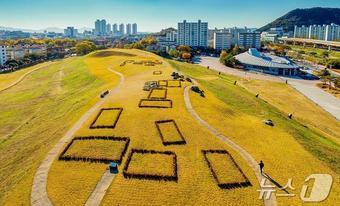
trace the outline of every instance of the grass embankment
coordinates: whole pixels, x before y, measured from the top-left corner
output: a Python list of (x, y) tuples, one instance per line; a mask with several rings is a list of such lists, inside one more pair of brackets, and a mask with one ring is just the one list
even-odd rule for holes
[[(147, 98), (150, 92), (143, 91), (143, 86), (146, 81), (168, 79), (173, 69), (165, 62), (161, 65), (151, 66), (128, 64), (120, 68), (120, 63), (131, 58), (162, 59), (152, 54), (134, 50), (122, 50), (137, 55), (136, 57), (105, 57), (114, 68), (128, 75), (119, 93), (108, 98), (102, 107), (124, 107), (115, 129), (88, 129), (96, 114), (91, 117), (76, 134), (76, 136), (104, 136), (113, 135), (119, 137), (129, 137), (131, 141), (128, 150), (119, 168), (119, 174), (115, 177), (104, 198), (102, 205), (181, 205), (196, 204), (201, 205), (216, 204), (245, 205), (261, 205), (262, 201), (258, 199), (258, 184), (253, 172), (239, 155), (199, 125), (186, 110), (183, 98), (183, 87), (168, 88), (167, 98), (173, 100), (173, 108), (164, 109), (154, 108), (138, 108), (140, 99)], [(104, 172), (104, 164), (85, 163), (79, 164), (73, 164), (72, 168), (68, 169), (68, 165), (73, 163), (56, 160), (53, 164), (48, 177), (48, 188), (49, 196), (55, 205), (83, 205), (86, 201)], [(124, 178), (122, 171), (131, 149), (141, 149), (161, 151), (172, 151), (177, 155), (178, 176), (178, 182), (170, 181), (163, 181), (131, 179)], [(224, 190), (218, 187), (208, 167), (205, 162), (201, 150), (203, 149), (224, 149), (229, 151), (252, 183), (253, 187)], [(160, 157), (147, 155), (142, 158), (135, 159), (131, 168), (131, 172), (136, 172), (165, 175), (169, 175), (172, 168), (169, 162)], [(175, 120), (186, 141), (186, 145), (176, 145), (164, 146), (154, 121), (169, 119)], [(77, 178), (82, 179), (82, 186), (77, 180), (64, 182), (71, 177), (74, 171), (82, 171)], [(155, 70), (163, 70), (163, 75), (152, 75)]]
[(54, 63), (52, 62), (46, 62), (27, 68), (21, 69), (17, 71), (9, 73), (0, 74), (0, 91), (1, 91), (19, 80), (22, 76), (26, 75), (29, 73), (41, 68), (42, 69), (47, 67)]
[[(206, 98), (201, 98), (198, 94), (192, 93), (190, 95), (192, 103), (197, 112), (207, 121), (216, 128), (231, 138), (239, 145), (244, 148), (258, 160), (263, 160), (265, 163), (265, 170), (272, 178), (283, 185), (286, 183), (288, 178), (293, 178), (297, 188), (301, 188), (305, 177), (313, 173), (327, 173), (332, 175), (335, 181), (335, 185), (338, 185), (340, 166), (339, 145), (332, 140), (338, 138), (339, 134), (336, 121), (323, 112), (314, 115), (311, 114), (320, 110), (317, 106), (311, 104), (304, 108), (306, 98), (301, 97), (296, 100), (292, 101), (292, 97), (286, 99), (287, 103), (281, 105), (276, 102), (275, 107), (258, 98), (254, 97), (256, 93), (252, 93), (237, 85), (234, 85), (234, 81), (238, 79), (225, 75), (218, 75), (218, 73), (199, 66), (172, 61), (170, 61), (171, 65), (180, 71), (189, 75), (197, 79), (201, 85), (206, 91)], [(326, 122), (322, 125), (334, 133), (333, 139), (327, 138), (316, 131), (304, 126), (296, 120), (290, 120), (287, 116), (287, 112), (281, 112), (278, 108), (282, 110), (291, 102), (298, 111), (305, 111), (301, 116), (313, 115), (305, 118), (318, 127), (317, 123), (320, 118), (324, 118), (330, 123), (335, 124), (328, 127)], [(334, 186), (332, 192), (327, 200), (322, 204), (329, 205), (335, 204), (339, 188)], [(285, 205), (302, 203), (297, 194), (295, 198), (278, 199), (278, 201)], [(266, 126), (262, 121), (266, 119), (273, 119), (275, 127)], [(199, 77), (209, 75), (219, 77), (216, 79), (205, 80)], [(273, 83), (268, 83), (267, 87), (269, 96), (269, 86)], [(291, 91), (290, 95), (294, 95), (294, 91)], [(277, 101), (282, 99), (277, 97)]]
[[(47, 62), (46, 68), (36, 71), (29, 75), (21, 82), (15, 86), (7, 90), (0, 93), (0, 126), (0, 205), (30, 205), (30, 194), (33, 178), (37, 168), (48, 152), (64, 134), (67, 130), (98, 98), (100, 91), (111, 87), (117, 83), (118, 77), (112, 74), (110, 82), (101, 80), (89, 72), (89, 68), (94, 74), (97, 68), (88, 66), (84, 62), (84, 57), (79, 58), (71, 58), (59, 61), (51, 65)], [(36, 66), (8, 74), (4, 74), (5, 79), (10, 76), (11, 80), (8, 85), (22, 74), (42, 65), (36, 65)], [(1, 74), (0, 78), (4, 78)]]
[(323, 55), (326, 50), (328, 53), (328, 59), (340, 59), (340, 52), (338, 51), (328, 51), (325, 49), (316, 48), (299, 46), (297, 45), (289, 45), (289, 46), (291, 49), (288, 53), (289, 56), (295, 57), (300, 54), (301, 56), (302, 54), (302, 58), (311, 62), (312, 62), (325, 65), (327, 62), (325, 56)]

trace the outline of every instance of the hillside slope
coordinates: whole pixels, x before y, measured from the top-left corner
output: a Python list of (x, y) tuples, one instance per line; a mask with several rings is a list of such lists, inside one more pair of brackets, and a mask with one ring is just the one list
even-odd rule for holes
[(294, 25), (299, 25), (297, 26), (306, 25), (311, 25), (315, 24), (318, 25), (334, 23), (336, 24), (340, 24), (340, 8), (326, 8), (314, 7), (316, 8), (301, 9), (297, 9), (293, 10), (282, 16), (270, 23), (257, 30), (260, 31), (264, 31), (268, 30), (273, 27), (283, 27), (285, 31), (293, 31), (294, 29)]

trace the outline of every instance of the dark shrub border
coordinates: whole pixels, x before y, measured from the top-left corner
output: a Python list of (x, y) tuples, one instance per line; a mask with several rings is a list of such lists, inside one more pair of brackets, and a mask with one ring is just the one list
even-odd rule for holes
[(161, 75), (162, 73), (162, 71), (153, 71), (153, 75)]
[[(138, 106), (141, 108), (172, 108), (172, 100), (168, 99), (141, 99)], [(159, 101), (163, 101), (170, 102), (170, 106), (157, 106), (149, 105), (151, 106), (143, 105), (141, 104), (145, 101), (155, 101), (155, 102)]]
[[(111, 162), (114, 162), (118, 164), (121, 164), (123, 158), (126, 152), (130, 142), (130, 139), (127, 137), (104, 136), (103, 136), (86, 136), (82, 137), (74, 137), (71, 142), (69, 142), (60, 155), (58, 159), (58, 160), (71, 161), (80, 161), (98, 163), (102, 163), (107, 164)], [(118, 159), (102, 158), (101, 158), (82, 157), (65, 155), (67, 151), (75, 141), (81, 141), (84, 140), (100, 140), (117, 141), (121, 141), (125, 142), (125, 145), (123, 150), (119, 158)]]
[[(174, 120), (161, 120), (159, 121), (155, 121), (156, 127), (159, 133), (161, 139), (164, 146), (173, 145), (182, 145), (186, 144), (186, 142), (176, 123)], [(174, 125), (181, 138), (181, 140), (175, 141), (165, 141), (164, 137), (159, 126), (159, 124), (166, 123), (170, 123), (168, 122), (172, 122)]]
[[(230, 189), (244, 187), (252, 186), (252, 185), (241, 169), (230, 154), (229, 153), (228, 151), (224, 150), (202, 150), (203, 155), (206, 162), (213, 176), (219, 187), (223, 189)], [(237, 182), (227, 183), (219, 182), (219, 180), (216, 173), (209, 160), (206, 154), (208, 153), (215, 153), (228, 155), (232, 161), (232, 162), (239, 171), (243, 177), (245, 181), (241, 182)]]
[[(181, 81), (177, 80), (159, 80), (158, 83), (160, 86), (171, 87), (181, 87)], [(177, 86), (169, 86), (169, 81), (176, 81), (180, 84)], [(161, 85), (161, 82), (165, 82), (165, 85)]]
[[(170, 151), (157, 151), (153, 150), (137, 149), (132, 149), (129, 155), (123, 170), (123, 176), (126, 178), (146, 179), (150, 180), (163, 181), (173, 181), (177, 182), (178, 180), (177, 161), (177, 157), (175, 153)], [(168, 155), (173, 157), (173, 174), (171, 175), (160, 175), (148, 174), (144, 174), (132, 173), (128, 172), (129, 165), (131, 161), (132, 157), (134, 153), (145, 154), (159, 154)]]
[[(89, 128), (92, 129), (100, 129), (107, 128), (111, 129), (115, 128), (116, 125), (118, 121), (123, 110), (123, 108), (102, 108), (97, 115), (91, 124)], [(109, 110), (119, 110), (118, 113), (118, 114), (115, 120), (114, 121), (113, 125), (95, 125), (96, 122), (102, 113), (103, 111), (107, 111)]]
[[(149, 91), (148, 99), (166, 99), (167, 97), (167, 89), (165, 88), (152, 88), (150, 92)], [(165, 90), (165, 93), (163, 97), (151, 97), (152, 93), (154, 90)]]

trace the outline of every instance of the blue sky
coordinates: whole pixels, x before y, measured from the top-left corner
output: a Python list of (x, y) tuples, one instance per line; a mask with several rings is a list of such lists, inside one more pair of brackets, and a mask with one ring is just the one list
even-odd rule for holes
[(42, 29), (48, 27), (58, 27), (63, 28), (67, 26), (74, 26), (78, 28), (84, 27), (88, 27), (92, 28), (96, 19), (103, 18), (112, 23), (137, 23), (140, 31), (158, 31), (162, 28), (172, 27), (176, 27), (178, 21), (182, 21), (183, 19), (192, 20), (200, 19), (204, 21), (209, 21), (209, 28), (220, 27), (242, 26), (255, 27), (260, 27), (283, 15), (287, 12), (295, 8), (326, 7), (335, 7), (340, 8), (340, 0), (58, 0), (54, 1), (50, 0), (0, 0), (0, 26), (24, 28), (27, 29)]

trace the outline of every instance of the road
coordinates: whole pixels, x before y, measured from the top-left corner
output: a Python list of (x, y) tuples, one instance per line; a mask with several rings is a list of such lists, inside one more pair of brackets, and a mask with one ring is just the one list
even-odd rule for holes
[(251, 72), (247, 72), (240, 70), (228, 67), (224, 65), (219, 62), (219, 58), (215, 57), (206, 57), (202, 57), (196, 58), (195, 63), (205, 67), (209, 66), (209, 68), (214, 70), (228, 74), (233, 75), (247, 79), (267, 80), (269, 81), (284, 82), (287, 80), (289, 85), (290, 85), (305, 96), (318, 105), (337, 119), (340, 120), (340, 100), (334, 96), (317, 87), (316, 85), (319, 81), (304, 80), (302, 79), (286, 77), (275, 76), (266, 74)]

